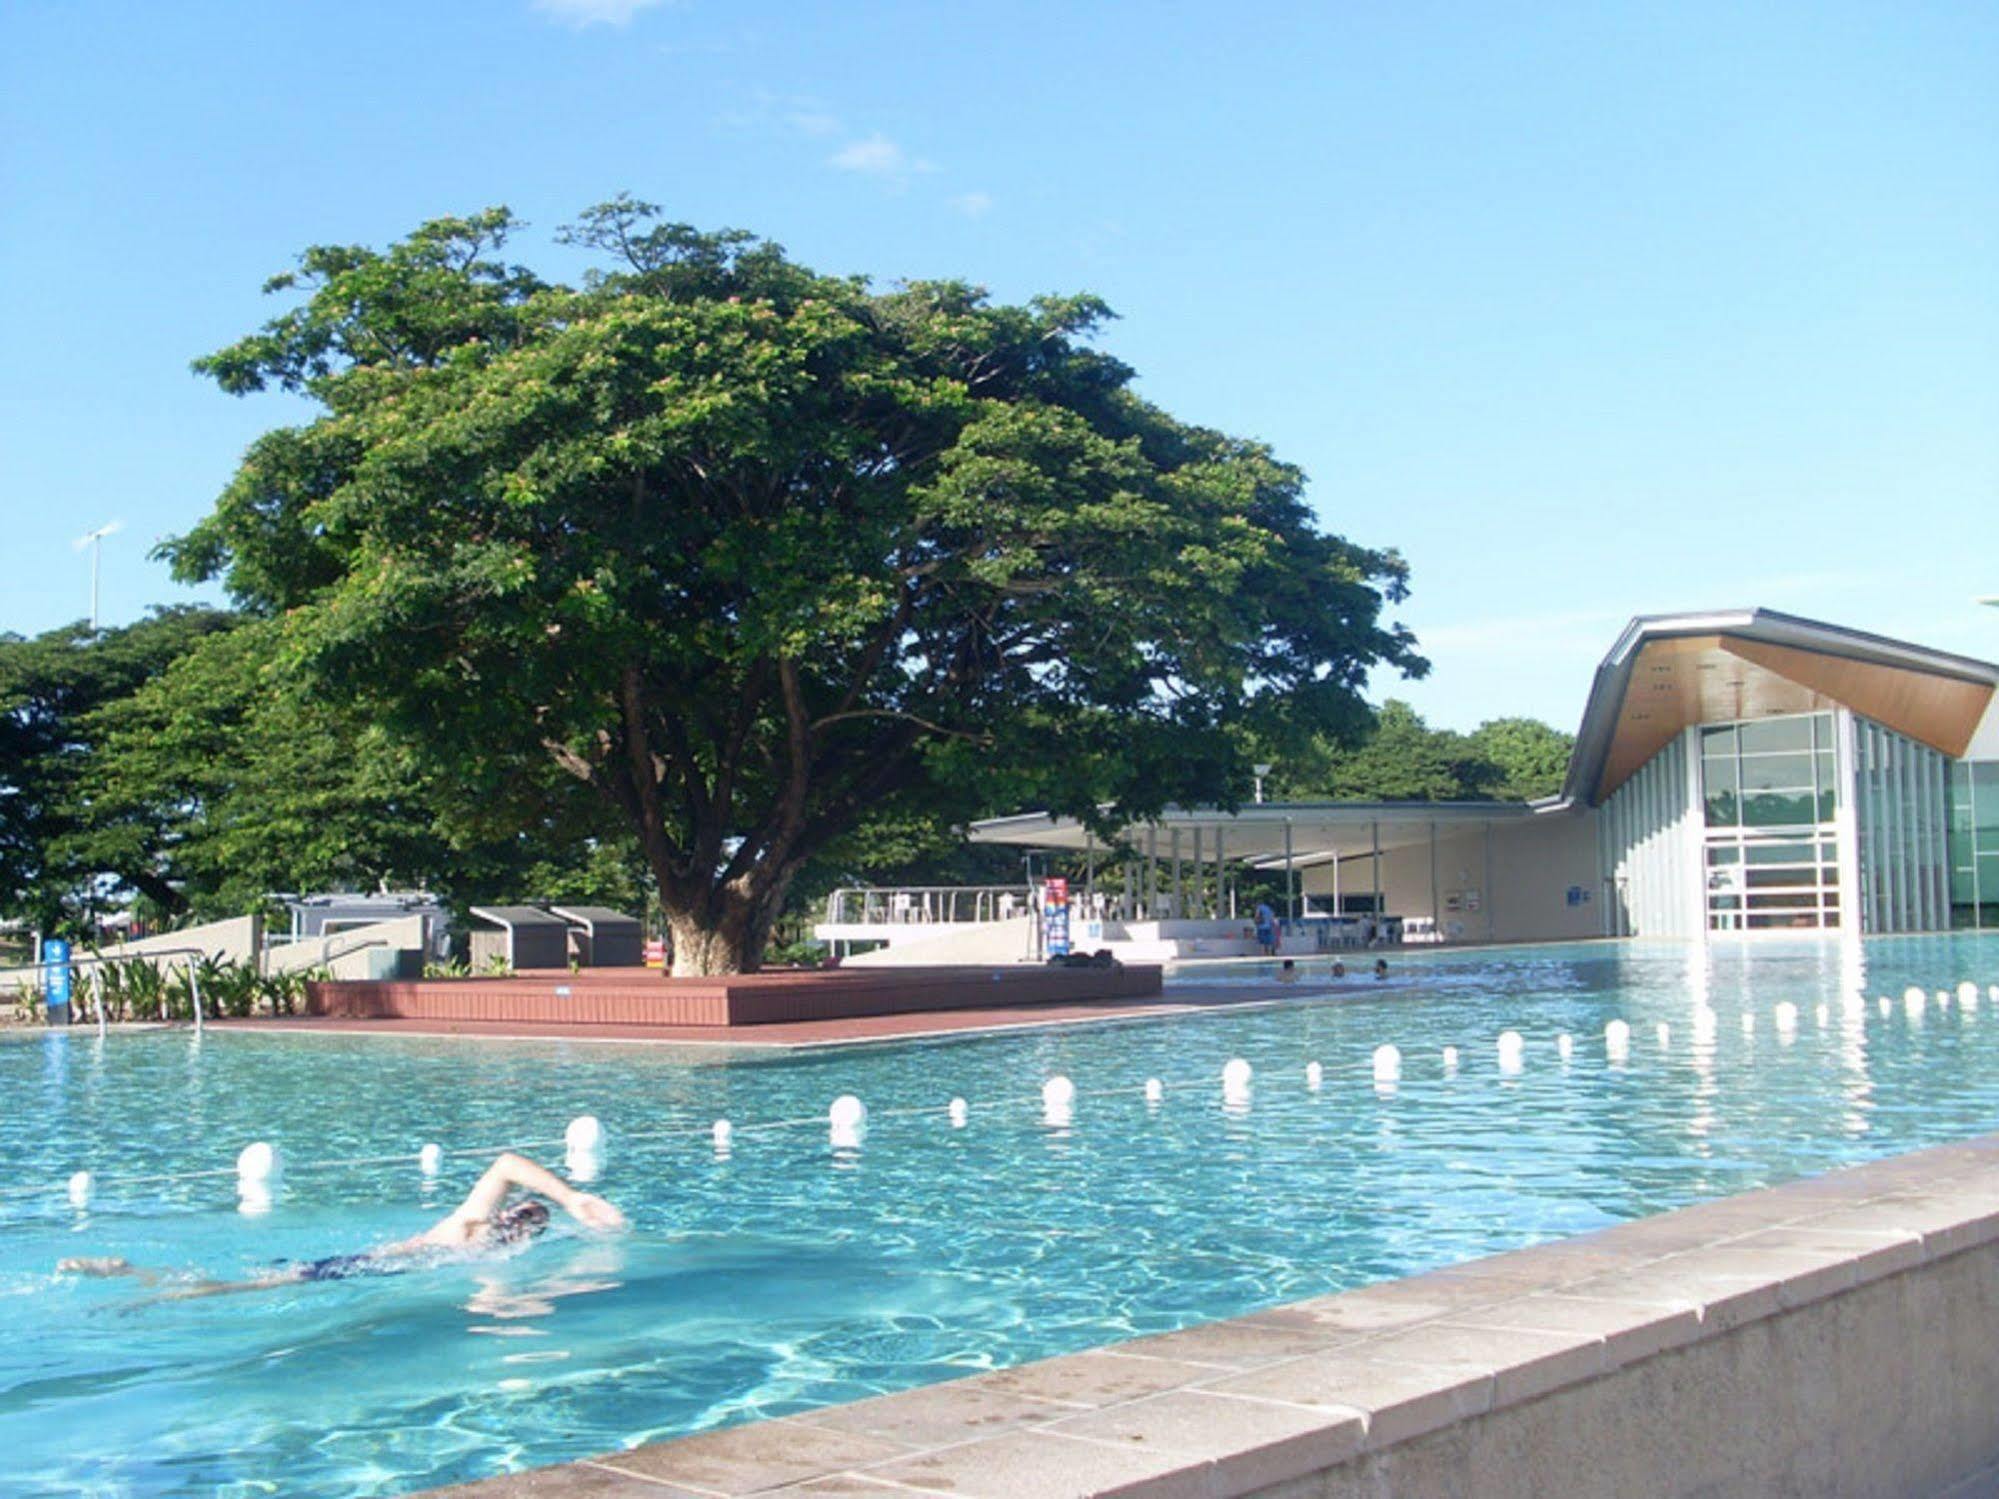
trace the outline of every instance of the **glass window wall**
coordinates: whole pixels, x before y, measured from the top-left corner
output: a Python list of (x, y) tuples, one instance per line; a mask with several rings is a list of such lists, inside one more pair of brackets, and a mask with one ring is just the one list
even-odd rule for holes
[(1952, 926), (1964, 928), (1999, 929), (1999, 761), (1953, 763), (1950, 775), (1948, 805), (1949, 888)]
[(1820, 713), (1707, 726), (1700, 731), (1708, 925), (1712, 930), (1733, 931), (1838, 927), (1842, 917), (1834, 821), (1839, 803), (1833, 715)]

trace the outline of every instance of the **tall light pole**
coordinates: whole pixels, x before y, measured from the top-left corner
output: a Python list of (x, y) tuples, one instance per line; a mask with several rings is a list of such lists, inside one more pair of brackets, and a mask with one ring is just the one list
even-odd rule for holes
[(94, 634), (99, 626), (99, 607), (102, 540), (122, 529), (122, 521), (114, 520), (77, 539), (73, 547), (80, 552), (87, 547), (92, 548), (90, 628)]

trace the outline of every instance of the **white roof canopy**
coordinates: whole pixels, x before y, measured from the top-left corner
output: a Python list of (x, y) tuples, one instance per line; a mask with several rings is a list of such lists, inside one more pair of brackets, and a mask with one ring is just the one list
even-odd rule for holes
[[(1179, 830), (1181, 856), (1192, 856), (1194, 830), (1202, 831), (1203, 858), (1213, 858), (1219, 832), (1225, 857), (1232, 862), (1282, 866), (1288, 826), (1293, 867), (1370, 855), (1377, 846), (1383, 851), (1428, 844), (1433, 834), (1511, 822), (1560, 809), (1556, 804), (1531, 805), (1507, 802), (1400, 802), (1256, 803), (1231, 811), (1209, 807), (1167, 807), (1154, 822), (1134, 822), (1119, 830), (1122, 841), (1143, 853), (1156, 830), (1157, 853), (1165, 858), (1173, 832)], [(980, 821), (967, 831), (971, 843), (1081, 852), (1102, 845), (1077, 820), (1036, 812)]]

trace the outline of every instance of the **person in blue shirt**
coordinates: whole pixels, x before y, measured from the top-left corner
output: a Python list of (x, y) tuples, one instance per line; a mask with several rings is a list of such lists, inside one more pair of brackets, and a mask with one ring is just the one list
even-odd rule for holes
[(1278, 947), (1278, 932), (1275, 912), (1267, 902), (1258, 902), (1254, 914), (1256, 940), (1266, 956), (1275, 955)]

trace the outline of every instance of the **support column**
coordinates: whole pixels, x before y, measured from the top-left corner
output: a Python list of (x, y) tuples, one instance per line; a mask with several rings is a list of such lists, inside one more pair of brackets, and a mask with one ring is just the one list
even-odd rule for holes
[(1371, 852), (1372, 876), (1373, 918), (1377, 935), (1381, 935), (1385, 913), (1381, 887), (1381, 853), (1379, 839), (1379, 824), (1376, 820), (1371, 823)]
[(1429, 824), (1429, 859), (1430, 887), (1432, 902), (1432, 930), (1437, 941), (1442, 942), (1441, 915), (1438, 869), (1438, 841), (1437, 826), (1433, 818)]
[(1172, 891), (1171, 910), (1173, 919), (1178, 920), (1184, 917), (1184, 870), (1181, 851), (1181, 829), (1176, 825), (1170, 831), (1170, 855), (1172, 871)]
[(1861, 880), (1857, 766), (1858, 758), (1858, 736), (1852, 711), (1841, 707), (1834, 713), (1836, 867), (1839, 886), (1839, 918), (1841, 931), (1861, 936), (1872, 926), (1867, 917), (1867, 904)]
[(1231, 917), (1226, 896), (1226, 867), (1224, 855), (1225, 832), (1223, 826), (1218, 823), (1215, 833), (1215, 892), (1214, 915), (1216, 919), (1224, 919), (1225, 913)]
[(1206, 901), (1204, 885), (1204, 829), (1197, 825), (1193, 831), (1193, 846), (1192, 857), (1194, 896), (1192, 914), (1206, 915)]
[(1284, 847), (1285, 863), (1287, 919), (1294, 922), (1297, 918), (1293, 857), (1293, 825), (1288, 817), (1284, 824)]
[(1095, 873), (1096, 865), (1094, 835), (1093, 831), (1086, 829), (1086, 867), (1085, 871), (1084, 908), (1086, 919), (1094, 915), (1095, 897)]
[(1142, 918), (1148, 920), (1157, 920), (1158, 860), (1157, 823), (1147, 825), (1146, 873), (1144, 885)]

